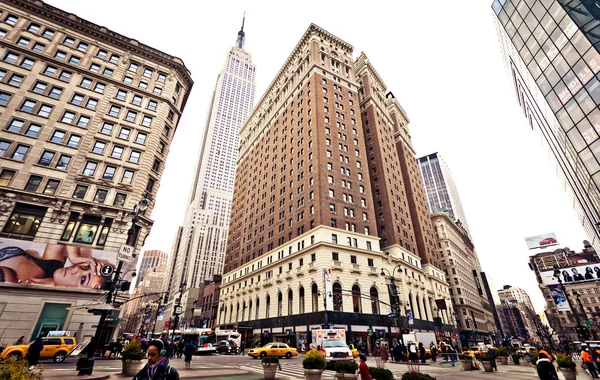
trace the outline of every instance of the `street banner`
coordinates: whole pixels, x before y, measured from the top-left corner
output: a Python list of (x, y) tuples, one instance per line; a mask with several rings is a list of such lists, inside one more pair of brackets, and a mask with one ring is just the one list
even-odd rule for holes
[(408, 320), (408, 324), (410, 325), (414, 324), (414, 320), (413, 315), (411, 310), (407, 310), (406, 313), (407, 318)]
[(333, 301), (332, 286), (332, 282), (331, 269), (327, 268), (329, 269), (324, 269), (325, 294), (323, 295), (325, 298), (326, 306), (326, 310), (328, 311), (332, 311), (333, 309)]
[(551, 285), (547, 287), (551, 290), (551, 291), (552, 296), (558, 311), (570, 311), (570, 307), (566, 297), (563, 291), (560, 286), (556, 285)]
[[(104, 275), (109, 272), (107, 266), (117, 267), (117, 253), (78, 245), (45, 243), (4, 238), (0, 238), (0, 282), (9, 283), (19, 286), (38, 285), (59, 288), (101, 289), (105, 281), (109, 281), (113, 277)], [(137, 258), (125, 264), (122, 269), (122, 273), (135, 268), (137, 264)], [(123, 280), (132, 281), (131, 271)]]
[(162, 321), (164, 317), (164, 306), (160, 306), (157, 311), (157, 319), (158, 321)]

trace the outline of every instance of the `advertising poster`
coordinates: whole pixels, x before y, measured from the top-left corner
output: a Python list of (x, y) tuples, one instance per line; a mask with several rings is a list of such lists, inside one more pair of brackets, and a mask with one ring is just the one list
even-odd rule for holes
[(333, 310), (333, 297), (328, 296), (332, 294), (332, 286), (331, 269), (324, 269), (325, 294), (326, 300), (326, 310), (331, 311)]
[[(565, 284), (580, 283), (600, 280), (600, 263), (592, 263), (594, 264), (581, 265), (574, 267), (568, 267), (560, 268), (561, 273), (560, 276), (561, 281)], [(542, 283), (546, 285), (555, 285), (559, 284), (558, 278), (554, 276), (554, 270), (546, 271), (540, 272)]]
[(557, 245), (558, 243), (555, 233), (547, 233), (549, 234), (538, 235), (525, 238), (528, 249), (544, 248), (547, 247)]
[(570, 307), (565, 295), (563, 291), (559, 286), (555, 285), (550, 285), (552, 286), (548, 286), (548, 287), (551, 291), (552, 296), (556, 306), (559, 311), (570, 311)]
[[(47, 286), (58, 288), (69, 288), (100, 289), (110, 276), (103, 276), (102, 273), (114, 272), (106, 270), (109, 265), (116, 269), (117, 263), (116, 259), (117, 253), (100, 250), (89, 247), (64, 244), (55, 244), (0, 238), (0, 282), (18, 284), (29, 284)], [(138, 260), (123, 264), (122, 273), (135, 268)], [(124, 279), (131, 282), (131, 272)]]
[(164, 306), (160, 306), (157, 311), (157, 319), (158, 321), (162, 321), (164, 317)]
[(414, 324), (414, 320), (413, 315), (411, 310), (407, 310), (406, 313), (407, 318), (408, 322), (409, 326), (410, 325)]

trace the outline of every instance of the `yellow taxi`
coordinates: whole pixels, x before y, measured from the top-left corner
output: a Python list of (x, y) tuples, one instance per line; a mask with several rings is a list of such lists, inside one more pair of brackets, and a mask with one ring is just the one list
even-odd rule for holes
[[(60, 363), (64, 361), (69, 353), (76, 345), (76, 339), (73, 337), (64, 337), (42, 337), (43, 348), (40, 354), (40, 359), (52, 359), (56, 363)], [(9, 357), (12, 357), (16, 359), (25, 358), (30, 344), (7, 346), (0, 354), (0, 360), (4, 360)]]
[(464, 355), (471, 357), (482, 355), (486, 355), (487, 353), (488, 348), (484, 346), (473, 346), (468, 349), (469, 350), (465, 350), (461, 353)]
[(261, 358), (268, 356), (273, 356), (284, 357), (288, 359), (292, 357), (298, 355), (297, 349), (289, 346), (285, 343), (273, 342), (261, 347), (256, 347), (249, 350), (248, 355), (256, 359), (260, 357)]

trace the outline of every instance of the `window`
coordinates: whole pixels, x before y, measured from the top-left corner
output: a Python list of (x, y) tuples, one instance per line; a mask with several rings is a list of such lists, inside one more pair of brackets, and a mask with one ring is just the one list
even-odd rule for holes
[(54, 86), (51, 89), (51, 90), (48, 95), (50, 97), (54, 99), (59, 99), (62, 93), (62, 90), (64, 89)]
[(52, 106), (46, 104), (42, 104), (42, 105), (38, 111), (37, 114), (39, 116), (45, 117), (48, 118), (52, 110)]
[(19, 144), (13, 153), (13, 154), (11, 158), (18, 161), (23, 161), (23, 160), (25, 156), (28, 152), (30, 148), (27, 146)]
[(106, 84), (98, 82), (94, 87), (94, 91), (99, 93), (103, 93), (105, 89), (106, 85)]
[(63, 44), (70, 47), (73, 47), (74, 42), (75, 42), (74, 38), (70, 37), (65, 37)]
[(368, 260), (367, 258), (367, 263), (369, 267), (373, 267), (374, 265), (374, 259), (369, 258)]
[(131, 62), (128, 68), (128, 70), (133, 72), (137, 72), (137, 71), (139, 67), (140, 66), (136, 63), (132, 62), (132, 64)]
[(93, 176), (95, 173), (96, 169), (98, 165), (96, 162), (88, 161), (85, 166), (83, 171), (83, 175), (89, 176)]
[(64, 61), (66, 57), (66, 53), (63, 51), (57, 50), (54, 56), (54, 58), (58, 59), (59, 60)]
[(17, 41), (17, 45), (24, 47), (28, 47), (29, 43), (30, 45), (31, 40), (27, 38), (23, 37), (22, 37)]
[(99, 49), (96, 55), (96, 57), (100, 58), (101, 59), (106, 59), (108, 54), (107, 50)]
[(119, 135), (118, 137), (122, 139), (128, 140), (130, 135), (131, 129), (122, 127), (119, 133)]
[(101, 204), (105, 202), (108, 191), (104, 189), (98, 189), (96, 192), (95, 196), (93, 201)]
[(151, 77), (153, 73), (153, 70), (149, 68), (144, 68), (144, 70), (143, 75), (147, 77)]
[(73, 194), (73, 198), (83, 199), (88, 189), (88, 187), (83, 185), (78, 184)]
[(60, 183), (60, 181), (58, 180), (53, 179), (49, 179), (47, 182), (43, 192), (45, 194), (54, 195), (56, 192)]
[(53, 35), (54, 37), (55, 32), (54, 30), (46, 28), (41, 36), (47, 39), (52, 39)]
[(25, 134), (26, 136), (33, 137), (37, 137), (42, 127), (43, 126), (38, 124), (32, 123), (31, 122)]
[(67, 141), (67, 146), (72, 147), (78, 147), (79, 144), (81, 140), (81, 136), (76, 135), (72, 134), (69, 138), (68, 143)]
[(32, 236), (34, 237), (41, 223), (43, 218), (47, 211), (47, 207), (38, 207), (17, 203), (9, 219), (4, 226), (3, 232), (8, 233), (18, 234)]
[(76, 93), (75, 93), (71, 101), (72, 104), (77, 105), (82, 105), (84, 99), (84, 95)]
[(59, 158), (56, 168), (60, 170), (66, 170), (70, 162), (71, 158), (70, 156), (66, 155), (61, 155)]
[(11, 144), (7, 141), (4, 141), (0, 140), (0, 157), (4, 157), (5, 156), (7, 151)]
[(116, 172), (116, 167), (107, 165), (102, 176), (103, 179), (113, 180)]
[(120, 89), (117, 91), (116, 98), (120, 100), (125, 101), (127, 95), (127, 91), (125, 91)]
[(78, 65), (80, 61), (80, 58), (74, 55), (72, 55), (69, 60), (68, 63), (74, 65)]
[(106, 122), (104, 122), (102, 127), (100, 131), (100, 133), (111, 135), (112, 134), (112, 130), (114, 126), (113, 124)]
[(104, 150), (106, 146), (106, 143), (101, 141), (96, 141), (93, 146), (92, 151), (93, 153), (102, 154), (103, 154)]
[(109, 115), (114, 117), (118, 117), (121, 109), (122, 108), (115, 105), (111, 105), (111, 106), (109, 110)]
[(123, 207), (124, 207), (125, 202), (127, 195), (122, 193), (117, 193), (115, 197), (115, 199), (113, 203), (114, 206)]
[(157, 81), (163, 83), (166, 81), (166, 77), (167, 75), (163, 73), (159, 72), (158, 76), (157, 77)]
[(2, 29), (0, 29), (0, 39), (2, 39), (6, 36), (7, 32), (6, 30)]
[(118, 63), (118, 62), (120, 58), (118, 55), (114, 54), (113, 54), (110, 59), (109, 61), (114, 64)]
[(69, 111), (65, 111), (61, 120), (63, 122), (70, 124), (73, 122), (75, 115), (75, 113)]
[(90, 98), (86, 104), (86, 108), (93, 110), (95, 110), (97, 106), (98, 102), (98, 100), (96, 99)]
[(150, 127), (152, 122), (152, 117), (145, 115), (144, 115), (141, 123), (143, 126)]
[(332, 252), (332, 260), (335, 261), (339, 261), (339, 254), (336, 252)]
[(133, 82), (133, 78), (129, 76), (125, 76), (123, 80), (124, 83), (128, 84), (132, 84)]
[(158, 146), (157, 151), (162, 154), (165, 152), (166, 148), (166, 144), (164, 142), (160, 141)]
[(113, 73), (113, 70), (109, 68), (105, 68), (102, 75), (107, 77), (111, 77)]
[(156, 111), (157, 107), (157, 102), (152, 100), (151, 99), (148, 103), (147, 108), (151, 110)]
[(72, 73), (70, 72), (71, 71), (63, 70), (60, 75), (59, 79), (62, 81), (67, 82), (69, 82), (72, 76)]
[(89, 70), (95, 73), (99, 73), (100, 67), (101, 66), (95, 63), (92, 63)]
[(38, 162), (39, 165), (46, 166), (50, 166), (51, 163), (55, 156), (55, 153), (50, 151), (44, 151)]
[(142, 132), (138, 132), (137, 136), (136, 137), (135, 142), (139, 144), (145, 144), (145, 142), (147, 138), (147, 134), (146, 134)]
[(135, 122), (136, 116), (137, 118), (137, 113), (133, 111), (129, 110), (128, 109), (125, 119), (126, 121)]
[(163, 90), (159, 87), (155, 87), (154, 86), (153, 93), (160, 95), (161, 95), (162, 91)]
[(46, 75), (54, 77), (58, 71), (58, 68), (53, 66), (48, 65), (43, 72), (44, 75)]
[(80, 42), (77, 47), (77, 50), (84, 52), (88, 49), (89, 45), (87, 43), (81, 42)]
[(154, 190), (155, 182), (156, 181), (152, 178), (149, 178), (146, 187), (146, 191), (150, 193)]
[(61, 144), (65, 136), (65, 132), (59, 130), (55, 130), (51, 138), (50, 142), (57, 143)]
[(40, 25), (35, 23), (31, 23), (26, 30), (34, 34), (37, 34), (40, 30), (41, 29)]
[(128, 161), (134, 163), (139, 163), (139, 161), (141, 154), (139, 151), (131, 151)]
[(132, 104), (140, 106), (142, 103), (143, 98), (142, 97), (138, 95), (134, 95), (134, 96), (132, 100)]
[(88, 125), (90, 120), (90, 117), (82, 115), (81, 115), (77, 123), (77, 126), (84, 128), (87, 128)]
[(165, 125), (163, 129), (163, 135), (167, 137), (169, 137), (170, 131), (170, 127), (167, 125)]
[(124, 170), (121, 182), (125, 184), (131, 184), (134, 174), (134, 172), (130, 170)]
[(124, 149), (123, 147), (115, 146), (114, 145), (113, 150), (111, 154), (111, 157), (119, 159), (123, 156), (122, 155)]
[(155, 159), (153, 163), (152, 170), (157, 173), (160, 171), (161, 160)]
[(10, 85), (16, 87), (20, 87), (24, 79), (24, 76), (17, 74), (13, 74), (10, 79), (8, 83)]
[(16, 173), (14, 170), (7, 169), (3, 169), (0, 174), (0, 186), (8, 187), (9, 185)]
[(92, 84), (92, 79), (84, 77), (80, 83), (80, 86), (87, 89), (90, 89)]
[(27, 184), (25, 186), (24, 190), (34, 192), (36, 192), (43, 178), (39, 176), (31, 175), (28, 180)]
[(37, 102), (30, 100), (25, 100), (20, 109), (20, 110), (25, 112), (32, 113), (37, 103)]
[(145, 90), (146, 89), (148, 88), (148, 83), (144, 81), (140, 81), (138, 87)]
[(7, 128), (8, 131), (16, 133), (19, 133), (24, 125), (25, 122), (22, 120), (14, 119), (13, 118)]

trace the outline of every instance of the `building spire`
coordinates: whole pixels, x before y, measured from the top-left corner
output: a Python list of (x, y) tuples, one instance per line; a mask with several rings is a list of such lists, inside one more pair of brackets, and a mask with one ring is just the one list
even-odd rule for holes
[(239, 32), (238, 32), (236, 44), (240, 49), (243, 49), (244, 48), (245, 36), (244, 28), (245, 20), (245, 11), (244, 13), (243, 20), (241, 28)]

